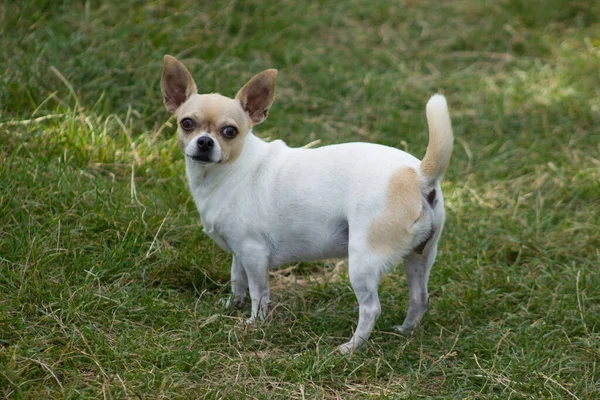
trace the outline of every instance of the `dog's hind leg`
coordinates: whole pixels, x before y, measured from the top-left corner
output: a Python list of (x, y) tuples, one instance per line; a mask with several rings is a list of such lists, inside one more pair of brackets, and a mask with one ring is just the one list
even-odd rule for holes
[(359, 318), (357, 326), (353, 336), (350, 341), (339, 346), (337, 350), (344, 354), (353, 352), (359, 349), (368, 339), (372, 331), (376, 321), (381, 312), (381, 308), (378, 293), (378, 287), (380, 283), (382, 275), (385, 269), (383, 262), (379, 257), (374, 257), (367, 251), (368, 256), (353, 254), (351, 253), (349, 259), (349, 278), (359, 304)]
[(393, 327), (402, 334), (410, 334), (419, 323), (427, 309), (428, 303), (428, 295), (427, 286), (430, 272), (436, 257), (439, 232), (427, 244), (421, 252), (413, 250), (404, 260), (410, 299), (408, 311), (404, 321), (402, 325)]

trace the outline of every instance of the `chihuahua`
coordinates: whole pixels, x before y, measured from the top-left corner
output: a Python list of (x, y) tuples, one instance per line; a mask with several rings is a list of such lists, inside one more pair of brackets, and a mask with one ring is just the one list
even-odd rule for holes
[(407, 335), (420, 321), (428, 306), (427, 284), (445, 219), (444, 205), (440, 182), (448, 166), (453, 146), (453, 137), (446, 99), (438, 93), (427, 102), (426, 113), (429, 129), (429, 143), (423, 160), (397, 149), (376, 144), (352, 143), (327, 146), (314, 149), (290, 148), (280, 140), (265, 142), (253, 134), (252, 128), (265, 120), (274, 99), (277, 70), (269, 69), (257, 74), (240, 89), (234, 99), (214, 93), (198, 95), (196, 84), (186, 67), (174, 57), (165, 55), (161, 86), (165, 108), (177, 118), (177, 142), (184, 153), (190, 190), (201, 217), (205, 233), (233, 257), (231, 272), (232, 298), (227, 303), (232, 306), (242, 306), (249, 290), (251, 305), (250, 322), (267, 317), (269, 302), (268, 270), (288, 263), (347, 257), (349, 261), (348, 275), (359, 304), (358, 324), (351, 339), (337, 348), (341, 353), (349, 353), (359, 349), (368, 339), (381, 310), (378, 289), (382, 275), (401, 262), (405, 264), (410, 300), (407, 314), (402, 325), (394, 328)]

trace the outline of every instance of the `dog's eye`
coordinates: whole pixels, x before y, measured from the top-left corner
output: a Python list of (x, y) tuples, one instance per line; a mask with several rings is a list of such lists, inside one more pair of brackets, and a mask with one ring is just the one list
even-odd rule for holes
[(227, 138), (233, 138), (238, 135), (238, 131), (235, 127), (231, 126), (227, 126), (222, 129), (222, 135)]
[(188, 118), (185, 118), (180, 121), (180, 125), (184, 131), (190, 131), (194, 129), (195, 127), (195, 123), (192, 119)]

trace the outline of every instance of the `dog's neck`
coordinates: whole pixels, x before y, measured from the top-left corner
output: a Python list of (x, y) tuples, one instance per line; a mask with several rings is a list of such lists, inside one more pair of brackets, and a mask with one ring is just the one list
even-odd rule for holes
[(199, 198), (207, 201), (216, 190), (223, 185), (228, 185), (227, 181), (240, 179), (240, 176), (248, 173), (263, 157), (265, 151), (268, 144), (256, 136), (250, 131), (246, 136), (244, 144), (244, 148), (238, 159), (233, 164), (215, 164), (204, 166), (200, 164), (192, 159), (186, 157), (186, 170), (191, 191), (196, 194), (195, 198)]

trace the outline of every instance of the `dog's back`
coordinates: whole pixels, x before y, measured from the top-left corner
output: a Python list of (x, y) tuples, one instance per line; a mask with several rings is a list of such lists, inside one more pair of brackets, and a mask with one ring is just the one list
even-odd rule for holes
[(366, 143), (351, 143), (327, 146), (315, 149), (297, 149), (275, 144), (278, 148), (271, 152), (260, 167), (264, 181), (259, 191), (272, 192), (266, 196), (256, 196), (258, 209), (265, 209), (265, 215), (256, 214), (257, 223), (265, 226), (272, 250), (271, 267), (291, 262), (347, 256), (350, 235), (361, 236), (355, 240), (364, 240), (371, 251), (388, 255), (392, 265), (412, 251), (422, 252), (427, 242), (443, 224), (443, 199), (439, 184), (448, 164), (452, 148), (452, 133), (444, 96), (436, 95), (428, 103), (427, 112), (430, 129), (430, 143), (423, 161), (403, 151), (385, 146)]

